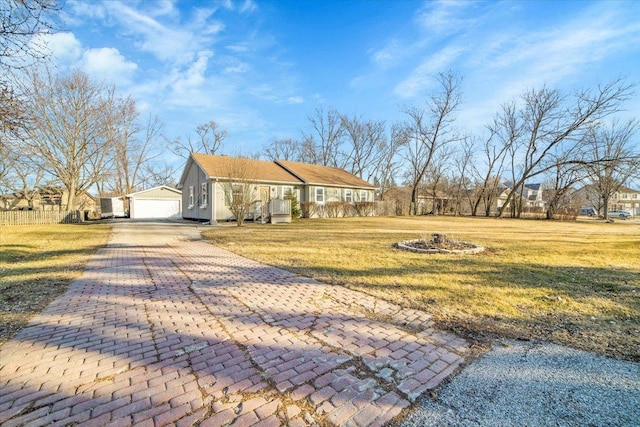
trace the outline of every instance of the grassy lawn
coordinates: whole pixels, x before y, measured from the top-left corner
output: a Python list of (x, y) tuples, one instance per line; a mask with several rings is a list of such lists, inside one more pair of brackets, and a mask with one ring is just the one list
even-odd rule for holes
[(62, 224), (56, 225), (0, 227), (0, 344), (8, 340), (34, 316), (42, 310), (54, 299), (65, 292), (70, 282), (81, 274), (90, 256), (107, 243), (111, 228), (109, 224), (87, 223), (83, 224)]
[[(624, 359), (640, 361), (640, 226), (636, 223), (560, 222), (482, 218), (422, 217), (380, 217), (325, 220), (301, 220), (288, 225), (272, 226), (248, 224), (243, 227), (227, 226), (210, 229), (204, 235), (215, 244), (254, 259), (323, 281), (348, 286), (409, 307), (423, 309), (431, 313), (440, 326), (482, 343), (496, 337), (542, 339)], [(440, 232), (456, 238), (485, 246), (488, 250), (478, 255), (415, 254), (391, 248), (394, 242), (429, 236), (434, 232)]]

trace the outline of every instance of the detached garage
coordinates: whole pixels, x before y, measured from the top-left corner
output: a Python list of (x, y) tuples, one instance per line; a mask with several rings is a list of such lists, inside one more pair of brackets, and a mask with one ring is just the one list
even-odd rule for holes
[(181, 218), (182, 210), (181, 204), (182, 202), (182, 193), (180, 190), (166, 186), (160, 186), (127, 195), (129, 200), (130, 212), (130, 218), (135, 219), (166, 219)]

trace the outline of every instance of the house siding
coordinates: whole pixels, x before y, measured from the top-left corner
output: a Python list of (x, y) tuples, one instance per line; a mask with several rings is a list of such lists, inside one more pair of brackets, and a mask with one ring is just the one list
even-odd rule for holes
[[(269, 199), (283, 199), (288, 189), (293, 189), (299, 202), (316, 202), (316, 190), (322, 189), (324, 197), (320, 203), (343, 202), (347, 200), (346, 195), (350, 193), (349, 202), (353, 204), (363, 200), (373, 203), (375, 195), (374, 188), (364, 181), (340, 169), (292, 162), (270, 162), (255, 160), (246, 160), (250, 163), (252, 176), (248, 179), (255, 188), (256, 200), (260, 199), (260, 187), (269, 187)], [(233, 181), (228, 178), (223, 178), (233, 172), (234, 159), (223, 156), (212, 156), (193, 153), (187, 161), (180, 182), (182, 190), (183, 218), (204, 221), (224, 221), (234, 219), (233, 215), (226, 204), (225, 196), (226, 184)], [(201, 186), (203, 182), (207, 182), (207, 191), (209, 195), (209, 203), (205, 206), (200, 206)], [(248, 219), (252, 219), (258, 210), (249, 212)], [(193, 197), (196, 203), (190, 203), (191, 188), (193, 188)], [(313, 182), (309, 179), (326, 179), (326, 184), (322, 181)]]
[(159, 187), (149, 191), (141, 191), (130, 196), (135, 196), (136, 199), (168, 199), (172, 200), (180, 197), (179, 191), (174, 191), (164, 188)]
[[(196, 163), (189, 159), (186, 167), (187, 169), (183, 184), (182, 196), (183, 218), (202, 221), (210, 221), (212, 217), (212, 210), (215, 198), (212, 189), (211, 183), (209, 178)], [(202, 183), (206, 183), (209, 201), (206, 206), (201, 206), (200, 201)], [(194, 204), (190, 205), (190, 187), (194, 188)]]

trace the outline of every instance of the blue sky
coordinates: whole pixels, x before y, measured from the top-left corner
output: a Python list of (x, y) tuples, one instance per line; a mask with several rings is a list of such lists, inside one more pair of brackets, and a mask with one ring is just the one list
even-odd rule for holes
[[(298, 138), (318, 107), (392, 123), (402, 118), (401, 107), (422, 105), (432, 89), (432, 75), (452, 69), (463, 77), (464, 102), (459, 115), (458, 127), (477, 133), (502, 105), (528, 89), (547, 85), (569, 91), (581, 87), (591, 87), (620, 76), (640, 83), (640, 1), (479, 1), (441, 2), (365, 0), (357, 1), (259, 1), (170, 1), (66, 0), (63, 12), (65, 30), (50, 37), (49, 44), (59, 70), (81, 69), (96, 79), (114, 83), (119, 93), (132, 95), (143, 113), (157, 115), (165, 125), (164, 134), (170, 138), (195, 134), (195, 126), (213, 120), (229, 132), (223, 152), (244, 155), (260, 151), (272, 138)], [(640, 92), (627, 105), (626, 115), (639, 115)]]

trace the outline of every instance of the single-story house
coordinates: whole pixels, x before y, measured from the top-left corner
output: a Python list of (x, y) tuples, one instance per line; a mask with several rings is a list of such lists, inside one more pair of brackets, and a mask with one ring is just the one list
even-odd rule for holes
[(182, 192), (178, 189), (164, 185), (132, 193), (126, 196), (129, 200), (129, 217), (133, 219), (172, 219), (181, 218), (182, 214)]
[(257, 207), (253, 212), (264, 211), (258, 208), (267, 205), (270, 201), (284, 198), (291, 191), (301, 204), (310, 203), (319, 206), (323, 206), (332, 202), (351, 204), (374, 201), (375, 187), (352, 174), (338, 168), (281, 160), (269, 161), (192, 153), (188, 159), (180, 180), (183, 204), (182, 216), (186, 219), (215, 222), (235, 219), (229, 208), (229, 192), (236, 191), (235, 186), (251, 185)]
[[(66, 209), (66, 202), (68, 198), (68, 193), (66, 189), (56, 186), (43, 186), (29, 192), (19, 192), (0, 195), (0, 210), (29, 210), (60, 211)], [(98, 200), (85, 191), (76, 196), (74, 209), (84, 211), (95, 212), (98, 206)]]

